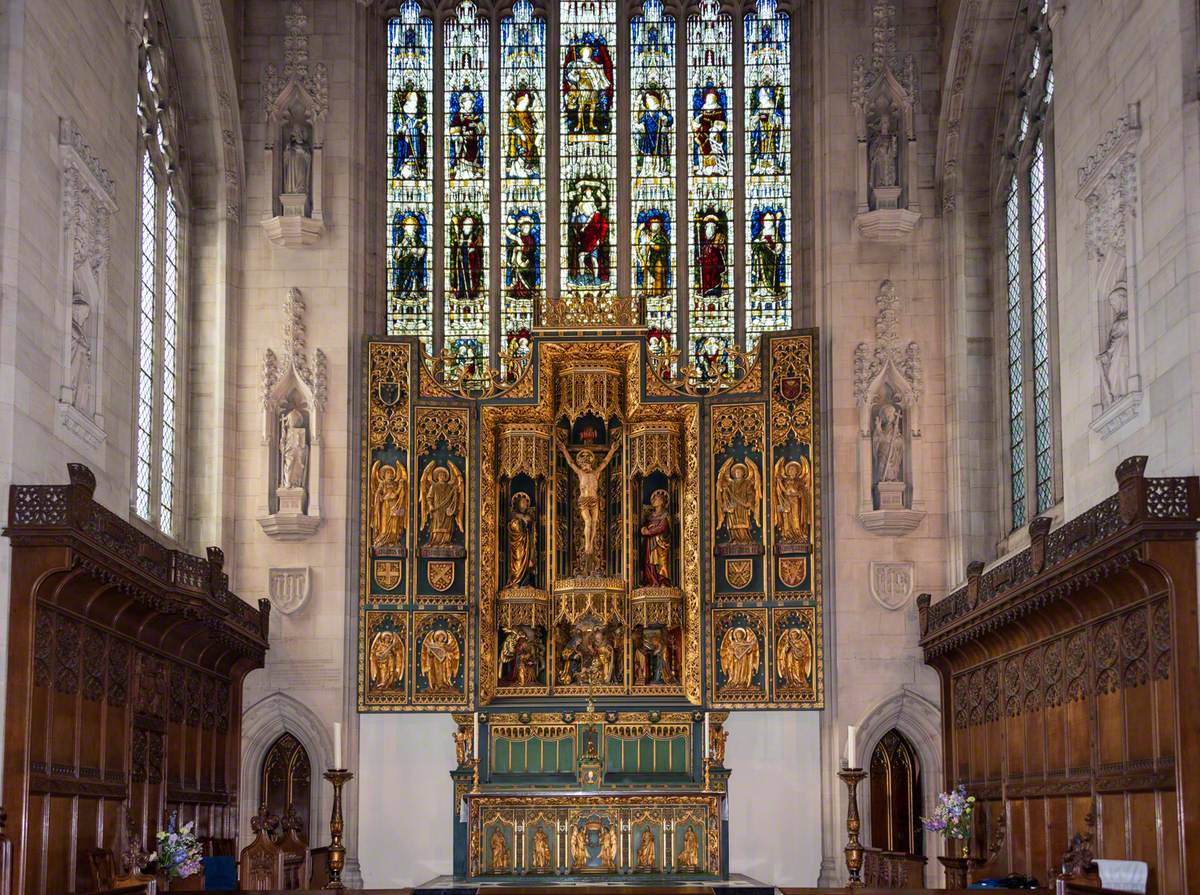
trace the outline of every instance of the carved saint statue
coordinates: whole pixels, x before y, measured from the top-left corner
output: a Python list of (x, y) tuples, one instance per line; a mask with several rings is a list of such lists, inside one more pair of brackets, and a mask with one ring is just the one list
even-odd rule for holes
[(634, 682), (639, 685), (654, 684), (672, 684), (678, 682), (671, 660), (671, 646), (667, 631), (660, 625), (652, 625), (641, 629), (634, 629)]
[(903, 428), (903, 414), (899, 407), (890, 402), (885, 402), (877, 409), (872, 434), (872, 449), (876, 482), (902, 482), (905, 446)]
[(422, 530), (428, 526), (429, 533), (427, 542), (428, 546), (447, 546), (452, 544), (456, 533), (465, 531), (464, 522), (464, 496), (465, 488), (462, 474), (454, 463), (439, 464), (431, 463), (423, 471), (419, 485), (420, 501), (420, 526)]
[(451, 632), (439, 629), (431, 631), (422, 641), (420, 670), (427, 680), (431, 690), (437, 691), (456, 690), (453, 679), (458, 674), (460, 659), (460, 650), (457, 640)]
[(616, 825), (612, 824), (609, 828), (601, 833), (601, 850), (599, 856), (600, 863), (606, 868), (610, 870), (615, 870), (616, 866), (617, 838)]
[(520, 587), (529, 583), (535, 575), (536, 557), (536, 514), (532, 509), (530, 496), (522, 491), (512, 495), (510, 517), (508, 524), (508, 578), (507, 587)]
[(808, 459), (803, 457), (789, 460), (781, 457), (775, 463), (773, 474), (774, 502), (773, 509), (773, 520), (779, 540), (786, 542), (802, 542), (808, 540), (811, 517), (811, 497), (812, 493), (811, 468)]
[(408, 474), (400, 460), (392, 465), (385, 465), (377, 459), (372, 466), (370, 485), (370, 526), (372, 534), (372, 546), (376, 548), (402, 546), (406, 529), (408, 509)]
[(717, 478), (717, 503), (721, 521), (719, 527), (725, 528), (730, 544), (753, 544), (754, 540), (751, 529), (751, 522), (761, 526), (762, 482), (757, 466), (751, 461), (741, 461), (731, 457), (722, 466)]
[(779, 677), (789, 688), (803, 688), (808, 686), (812, 668), (812, 651), (811, 640), (806, 632), (798, 628), (788, 628), (780, 635), (777, 645), (777, 654), (776, 659)]
[(503, 628), (504, 637), (499, 656), (499, 661), (502, 682), (522, 686), (529, 686), (537, 684), (545, 661), (545, 651), (544, 640), (539, 629), (528, 625), (516, 625)]
[(378, 690), (387, 690), (398, 686), (403, 680), (406, 664), (406, 648), (403, 633), (386, 630), (380, 630), (371, 640), (369, 651), (369, 669), (372, 688)]
[(588, 855), (586, 834), (583, 828), (577, 825), (573, 828), (571, 836), (571, 866), (576, 869), (586, 867), (588, 859)]
[(648, 586), (669, 586), (671, 582), (671, 529), (672, 521), (669, 505), (670, 500), (669, 493), (664, 489), (657, 489), (651, 494), (650, 504), (640, 531), (643, 541), (642, 584)]
[(508, 871), (510, 867), (508, 848), (503, 832), (499, 829), (494, 829), (490, 838), (490, 869), (494, 872)]
[(878, 132), (871, 141), (869, 149), (870, 181), (871, 188), (893, 188), (899, 185), (898, 176), (898, 136), (892, 132), (892, 115), (886, 112), (880, 115)]
[(534, 834), (532, 862), (532, 869), (536, 872), (547, 872), (551, 870), (552, 858), (549, 840), (544, 828), (539, 827)]
[(759, 668), (760, 652), (758, 638), (752, 630), (743, 626), (735, 626), (728, 629), (723, 636), (719, 650), (721, 669), (726, 679), (725, 688), (737, 690), (751, 689), (752, 681)]
[(639, 869), (653, 869), (655, 865), (656, 852), (655, 847), (655, 842), (653, 834), (649, 829), (643, 829), (636, 855), (636, 864)]
[(457, 729), (452, 735), (455, 743), (457, 763), (459, 767), (466, 767), (472, 756), (473, 748), (473, 733), (471, 728), (464, 726)]
[(709, 751), (710, 757), (715, 766), (722, 767), (724, 763), (726, 744), (729, 735), (727, 730), (721, 725), (714, 725), (710, 731), (710, 738)]
[(303, 413), (298, 408), (294, 408), (282, 415), (280, 423), (279, 458), (280, 472), (280, 487), (290, 489), (303, 489), (306, 485), (306, 478), (309, 456), (308, 434)]
[(694, 827), (688, 826), (685, 831), (683, 839), (683, 844), (677, 859), (677, 865), (680, 869), (695, 870), (699, 867), (699, 843)]
[(1125, 283), (1119, 283), (1108, 296), (1110, 322), (1103, 349), (1098, 357), (1102, 374), (1101, 379), (1103, 405), (1107, 406), (1128, 393), (1130, 364), (1128, 301), (1128, 291)]
[(92, 353), (89, 320), (91, 313), (91, 306), (80, 292), (76, 291), (73, 297), (71, 311), (70, 384), (72, 391), (71, 405), (87, 416), (94, 416), (95, 412), (94, 391), (92, 387)]
[(618, 444), (616, 428), (611, 433), (613, 442), (603, 460), (597, 464), (596, 453), (587, 447), (579, 451), (576, 459), (573, 460), (560, 431), (559, 436), (559, 447), (568, 465), (577, 477), (579, 493), (579, 511), (583, 526), (583, 555), (594, 562), (598, 557), (596, 538), (600, 523), (601, 508), (599, 498), (599, 486), (600, 476), (611, 461)]
[(283, 157), (283, 193), (307, 194), (309, 190), (309, 178), (311, 167), (311, 152), (305, 135), (302, 129), (298, 128), (292, 131)]

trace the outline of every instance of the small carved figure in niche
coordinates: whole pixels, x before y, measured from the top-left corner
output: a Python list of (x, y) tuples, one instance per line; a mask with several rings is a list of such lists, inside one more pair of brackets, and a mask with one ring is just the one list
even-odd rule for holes
[(293, 194), (308, 194), (312, 154), (303, 128), (297, 127), (291, 131), (283, 160), (283, 192)]
[(582, 827), (577, 825), (572, 832), (571, 838), (572, 868), (582, 868), (587, 865), (588, 857), (586, 833)]
[(655, 842), (653, 834), (649, 829), (643, 829), (636, 856), (636, 864), (639, 869), (653, 869), (656, 862), (656, 857)]
[(694, 827), (688, 826), (685, 831), (683, 839), (683, 844), (678, 857), (677, 863), (680, 869), (689, 870), (696, 870), (699, 866), (699, 843)]
[(595, 452), (588, 447), (579, 451), (576, 459), (572, 458), (566, 446), (564, 437), (559, 432), (559, 447), (568, 465), (577, 477), (579, 492), (579, 511), (583, 524), (583, 555), (594, 562), (597, 558), (596, 535), (600, 525), (600, 517), (599, 484), (600, 476), (611, 461), (618, 444), (615, 428), (611, 434), (613, 442), (603, 460), (597, 464)]
[(892, 130), (892, 114), (887, 110), (879, 115), (879, 130), (871, 140), (869, 149), (870, 183), (871, 189), (884, 188), (893, 188), (899, 185), (898, 158), (898, 136)]
[(404, 541), (408, 509), (408, 474), (400, 460), (391, 465), (385, 465), (376, 459), (371, 470), (370, 525), (372, 533), (372, 546), (376, 548), (402, 546)]
[(473, 734), (471, 728), (463, 726), (457, 729), (452, 735), (455, 743), (456, 751), (456, 758), (459, 767), (466, 767), (472, 757), (473, 747)]
[(811, 518), (811, 498), (812, 494), (811, 467), (806, 457), (788, 460), (781, 457), (776, 461), (773, 473), (774, 499), (773, 513), (777, 536), (784, 542), (807, 542)]
[(422, 642), (420, 670), (427, 680), (431, 690), (438, 691), (456, 690), (454, 679), (458, 672), (460, 661), (460, 649), (457, 640), (451, 632), (439, 629), (429, 632)]
[(656, 684), (672, 684), (678, 682), (672, 664), (672, 653), (670, 639), (666, 630), (660, 625), (652, 625), (634, 632), (634, 682), (639, 685)]
[(502, 872), (510, 869), (509, 855), (506, 839), (501, 830), (494, 829), (490, 838), (490, 863), (492, 872)]
[(1098, 357), (1102, 373), (1103, 406), (1107, 406), (1127, 394), (1130, 365), (1128, 303), (1128, 291), (1125, 283), (1120, 283), (1109, 292), (1107, 313), (1110, 319), (1103, 349)]
[(903, 468), (905, 448), (903, 426), (903, 414), (900, 408), (888, 401), (879, 406), (876, 412), (872, 434), (872, 449), (876, 482), (903, 482)]
[(507, 587), (520, 587), (530, 583), (536, 574), (536, 514), (533, 510), (530, 496), (523, 490), (512, 495), (510, 517), (508, 524), (508, 547), (509, 553)]
[(464, 494), (465, 488), (462, 474), (453, 463), (442, 464), (430, 463), (422, 474), (420, 484), (420, 496), (421, 528), (429, 527), (427, 545), (432, 546), (452, 545), (456, 532), (464, 532)]
[(791, 688), (803, 688), (808, 686), (812, 668), (812, 651), (811, 640), (806, 632), (798, 628), (788, 628), (780, 635), (777, 646), (777, 663), (779, 677)]
[(80, 291), (75, 291), (72, 301), (71, 315), (70, 386), (72, 390), (72, 405), (78, 410), (89, 417), (95, 414), (94, 392), (92, 386), (92, 353), (89, 321), (91, 313), (91, 306)]
[(616, 825), (611, 824), (607, 830), (602, 831), (601, 836), (601, 849), (599, 855), (599, 861), (606, 868), (610, 870), (615, 870), (616, 866), (617, 838)]
[(533, 870), (537, 872), (547, 872), (551, 869), (552, 859), (549, 840), (544, 828), (539, 827), (534, 834), (532, 865)]
[(726, 679), (725, 684), (726, 689), (740, 690), (751, 689), (753, 678), (759, 668), (760, 651), (758, 638), (752, 630), (743, 626), (735, 626), (728, 629), (723, 636), (719, 649), (721, 669)]
[(281, 416), (280, 425), (279, 457), (280, 461), (280, 484), (281, 488), (300, 489), (305, 488), (309, 456), (308, 436), (304, 414), (296, 407)]
[(721, 725), (714, 725), (710, 732), (710, 740), (709, 749), (710, 757), (714, 765), (718, 767), (723, 767), (724, 763), (726, 744), (728, 737), (728, 731)]
[(577, 625), (560, 628), (560, 634), (558, 655), (561, 660), (558, 671), (560, 684), (586, 683), (605, 684), (612, 682), (615, 665), (616, 643), (620, 642), (622, 630), (619, 622), (611, 621), (605, 625), (586, 621)]
[(504, 638), (499, 657), (502, 681), (520, 686), (529, 686), (537, 684), (544, 662), (544, 648), (543, 639), (538, 629), (527, 625), (517, 625), (510, 628), (503, 628)]
[(669, 586), (671, 582), (671, 533), (672, 519), (669, 507), (669, 493), (664, 489), (657, 489), (651, 494), (650, 505), (646, 512), (644, 522), (640, 530), (643, 541), (643, 555), (642, 584), (649, 586)]
[(755, 543), (751, 528), (751, 522), (761, 526), (762, 482), (757, 466), (751, 461), (740, 461), (729, 457), (722, 466), (717, 478), (717, 500), (721, 521), (720, 527), (725, 527), (729, 543), (738, 544)]
[(369, 668), (372, 688), (378, 690), (388, 690), (400, 685), (403, 679), (406, 665), (406, 649), (404, 639), (401, 633), (388, 630), (381, 630), (371, 640), (369, 655)]

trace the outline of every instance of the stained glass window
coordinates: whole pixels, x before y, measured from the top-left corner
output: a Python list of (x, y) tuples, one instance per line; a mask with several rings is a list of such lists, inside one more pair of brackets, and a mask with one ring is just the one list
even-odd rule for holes
[(717, 0), (703, 0), (699, 12), (687, 18), (687, 122), (688, 208), (692, 234), (690, 243), (689, 330), (693, 357), (715, 357), (733, 344), (736, 336), (732, 238), (737, 231), (734, 210), (733, 168), (734, 148), (733, 120), (732, 18), (721, 12)]
[(1026, 10), (1027, 20), (1018, 21), (1011, 71), (1030, 82), (1028, 87), (1014, 96), (1005, 121), (1011, 139), (1006, 155), (1004, 190), (1004, 277), (1006, 293), (1006, 320), (1010, 502), (1012, 529), (1024, 526), (1031, 516), (1051, 510), (1057, 499), (1055, 463), (1055, 394), (1052, 373), (1052, 244), (1049, 231), (1050, 183), (1047, 178), (1053, 74), (1051, 70), (1051, 34), (1044, 22), (1045, 10), (1034, 7)]
[(177, 534), (179, 514), (177, 510), (180, 376), (179, 327), (182, 311), (182, 198), (179, 194), (178, 122), (160, 23), (148, 12), (143, 20), (137, 107), (141, 137), (139, 219), (134, 455), (132, 506), (135, 515), (169, 535)]
[(790, 23), (787, 14), (777, 11), (775, 0), (759, 0), (755, 11), (745, 16), (745, 90), (746, 228), (748, 268), (746, 311), (746, 348), (752, 349), (763, 332), (791, 327), (790, 224), (790, 92), (789, 55)]
[(631, 80), (631, 138), (632, 164), (633, 288), (642, 301), (648, 328), (670, 333), (673, 342), (677, 334), (675, 269), (676, 263), (676, 128), (675, 115), (676, 25), (674, 17), (664, 14), (661, 0), (645, 0), (642, 15), (634, 16), (630, 25)]
[(530, 0), (516, 0), (512, 14), (501, 21), (502, 170), (501, 214), (503, 223), (501, 332), (508, 355), (518, 355), (528, 350), (536, 303), (544, 293), (545, 161), (545, 136), (546, 20), (534, 16)]
[(583, 297), (608, 295), (617, 285), (614, 267), (616, 184), (616, 0), (564, 0), (560, 5), (560, 112), (561, 290)]
[(387, 26), (387, 89), (388, 101), (387, 194), (387, 333), (420, 336), (428, 348), (433, 338), (432, 289), (432, 241), (433, 185), (431, 164), (432, 138), (429, 121), (433, 95), (432, 21), (420, 15), (418, 0), (404, 0), (400, 15), (389, 20)]

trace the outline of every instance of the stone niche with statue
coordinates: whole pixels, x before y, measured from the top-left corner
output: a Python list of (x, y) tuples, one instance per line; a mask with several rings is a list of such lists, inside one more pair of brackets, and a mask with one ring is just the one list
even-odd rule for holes
[(698, 367), (670, 367), (655, 360), (641, 331), (619, 327), (590, 334), (544, 332), (500, 373), (453, 374), (410, 338), (369, 340), (362, 387), (363, 427), (359, 711), (451, 711), (459, 719), (455, 801), (455, 875), (462, 877), (688, 874), (717, 881), (727, 876), (723, 718), (729, 709), (823, 707), (819, 419), (815, 331), (766, 336), (757, 354), (713, 357)]

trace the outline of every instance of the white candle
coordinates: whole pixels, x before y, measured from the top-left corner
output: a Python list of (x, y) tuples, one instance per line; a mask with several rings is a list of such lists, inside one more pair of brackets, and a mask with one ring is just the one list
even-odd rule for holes
[(334, 732), (334, 767), (339, 770), (343, 768), (342, 761), (342, 747), (341, 728), (342, 726), (340, 722), (334, 722), (333, 726)]
[(472, 745), (472, 755), (477, 758), (479, 754), (479, 712), (474, 712), (474, 725)]
[(849, 725), (847, 731), (846, 756), (847, 766), (851, 768), (857, 767), (856, 760), (856, 743), (857, 729), (854, 725)]

